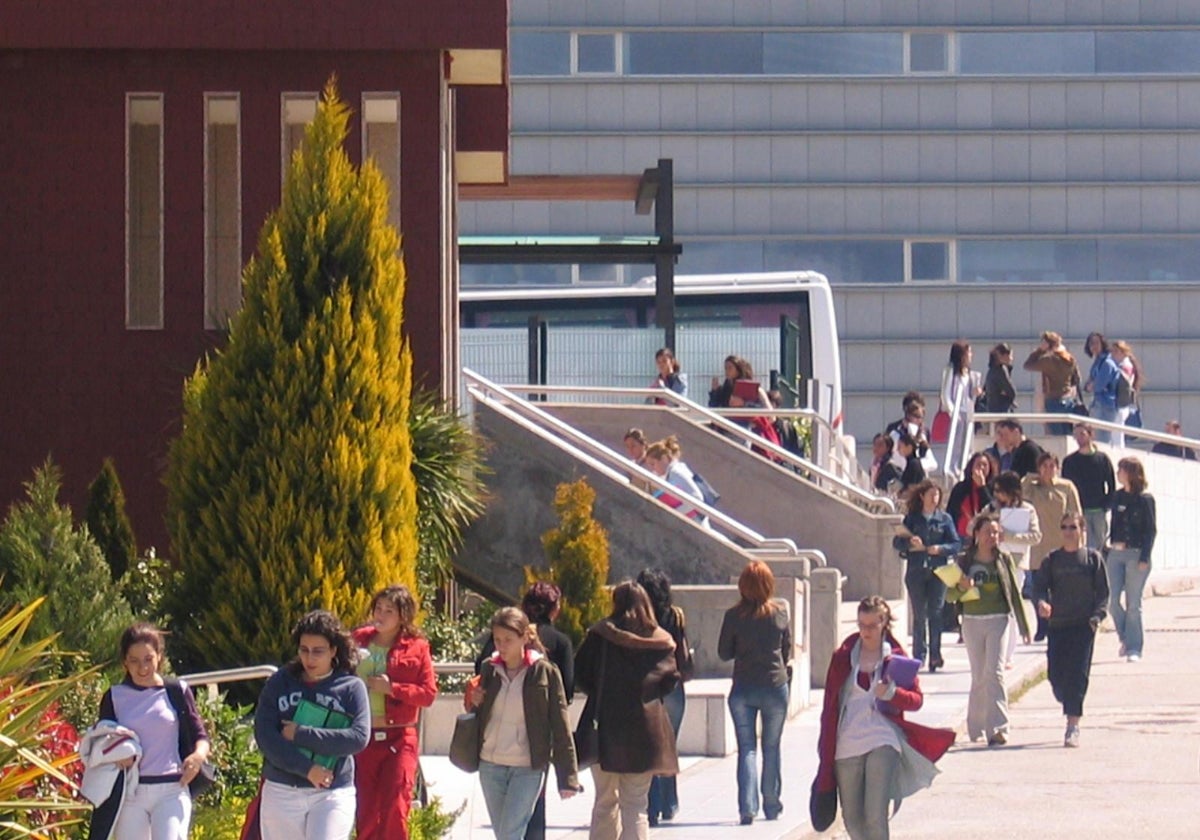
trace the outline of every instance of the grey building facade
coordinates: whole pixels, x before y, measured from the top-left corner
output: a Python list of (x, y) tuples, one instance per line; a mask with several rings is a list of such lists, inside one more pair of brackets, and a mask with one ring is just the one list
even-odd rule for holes
[[(674, 159), (676, 235), (685, 244), (680, 273), (812, 269), (825, 273), (834, 285), (841, 330), (847, 431), (865, 439), (899, 413), (899, 395), (914, 387), (934, 397), (951, 340), (962, 337), (974, 344), (977, 370), (995, 341), (1012, 342), (1019, 362), (1047, 328), (1064, 334), (1087, 374), (1082, 340), (1093, 329), (1131, 342), (1147, 373), (1142, 416), (1155, 429), (1170, 417), (1181, 417), (1186, 433), (1200, 430), (1200, 0), (584, 0), (511, 0), (512, 172), (519, 175), (637, 173), (661, 157)], [(623, 205), (581, 202), (465, 202), (460, 219), (462, 233), (645, 234), (652, 224)], [(633, 280), (634, 268), (544, 267), (560, 282)], [(1017, 372), (1022, 406), (1031, 407), (1032, 376)], [(464, 284), (491, 281), (485, 268), (463, 272)]]

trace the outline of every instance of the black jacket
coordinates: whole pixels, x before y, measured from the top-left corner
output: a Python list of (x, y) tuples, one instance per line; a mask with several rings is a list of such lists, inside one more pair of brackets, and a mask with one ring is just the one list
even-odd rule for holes
[(1034, 602), (1045, 601), (1051, 605), (1052, 613), (1048, 623), (1050, 628), (1077, 626), (1092, 622), (1094, 628), (1104, 619), (1110, 592), (1104, 560), (1099, 550), (1084, 548), (1071, 553), (1061, 548), (1050, 553), (1039, 568), (1033, 572), (1032, 596)]
[(1133, 494), (1119, 488), (1114, 495), (1112, 522), (1109, 539), (1111, 543), (1124, 543), (1127, 548), (1140, 550), (1139, 562), (1150, 563), (1152, 550), (1156, 537), (1156, 507), (1154, 498), (1149, 493)]

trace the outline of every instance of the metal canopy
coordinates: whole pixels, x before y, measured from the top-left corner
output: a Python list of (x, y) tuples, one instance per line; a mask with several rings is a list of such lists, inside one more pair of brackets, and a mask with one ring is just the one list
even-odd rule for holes
[(655, 235), (651, 237), (616, 236), (463, 236), (458, 241), (459, 262), (469, 264), (558, 264), (567, 263), (612, 264), (645, 263), (655, 265), (656, 287), (655, 320), (664, 331), (664, 344), (673, 350), (675, 345), (674, 267), (683, 247), (674, 240), (673, 191), (673, 160), (664, 157), (654, 168), (647, 168), (635, 183), (632, 178), (596, 177), (571, 178), (558, 176), (515, 179), (508, 185), (497, 185), (461, 190), (461, 197), (477, 200), (633, 200), (637, 215), (647, 215), (653, 210), (655, 217)]

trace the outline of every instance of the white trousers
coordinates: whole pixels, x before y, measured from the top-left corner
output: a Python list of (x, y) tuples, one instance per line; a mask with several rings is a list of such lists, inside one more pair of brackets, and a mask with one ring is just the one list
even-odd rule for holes
[(352, 785), (333, 789), (301, 788), (270, 781), (263, 783), (260, 816), (262, 840), (348, 840), (353, 827), (356, 807), (356, 788)]
[(113, 834), (115, 840), (186, 840), (192, 811), (192, 800), (186, 787), (177, 781), (149, 784), (138, 784), (124, 803)]
[(996, 732), (1007, 732), (1009, 723), (1008, 712), (1008, 697), (1004, 677), (1003, 656), (1009, 634), (1008, 615), (964, 616), (962, 623), (963, 636), (969, 659), (971, 675), (967, 720), (968, 736), (973, 741), (985, 736), (990, 739)]

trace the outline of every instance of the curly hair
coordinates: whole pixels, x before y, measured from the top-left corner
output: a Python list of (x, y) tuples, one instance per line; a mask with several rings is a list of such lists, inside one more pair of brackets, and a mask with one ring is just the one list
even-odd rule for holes
[[(301, 637), (306, 635), (321, 636), (329, 643), (333, 651), (332, 665), (335, 672), (355, 674), (357, 665), (357, 650), (349, 634), (337, 617), (325, 610), (318, 609), (306, 613), (296, 624), (291, 633), (291, 641), (294, 648), (299, 646)], [(297, 656), (286, 665), (287, 670), (295, 676), (300, 676), (305, 669)]]
[(537, 623), (550, 622), (555, 610), (559, 607), (562, 597), (561, 589), (553, 583), (545, 581), (537, 581), (530, 586), (522, 600), (522, 608), (524, 612), (532, 622)]

